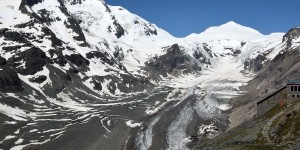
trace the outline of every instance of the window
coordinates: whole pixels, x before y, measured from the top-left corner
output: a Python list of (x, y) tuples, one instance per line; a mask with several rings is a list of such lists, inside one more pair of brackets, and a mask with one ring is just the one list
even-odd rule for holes
[(297, 86), (294, 86), (294, 91), (298, 91), (298, 90)]
[(299, 99), (300, 95), (297, 95), (297, 99), (298, 97)]
[(292, 95), (292, 97), (295, 97), (295, 95)]
[(296, 86), (298, 87), (298, 91), (300, 91), (300, 86)]
[(291, 86), (291, 91), (294, 91), (294, 86)]

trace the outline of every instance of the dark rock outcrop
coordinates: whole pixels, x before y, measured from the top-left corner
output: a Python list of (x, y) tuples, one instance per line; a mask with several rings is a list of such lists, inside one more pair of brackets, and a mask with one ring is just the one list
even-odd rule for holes
[(85, 59), (82, 55), (78, 54), (70, 54), (72, 55), (68, 55), (64, 57), (71, 62), (71, 63), (76, 65), (78, 67), (88, 66), (89, 65), (89, 61)]
[(208, 64), (211, 65), (210, 60), (211, 59), (206, 58), (206, 57), (203, 53), (199, 51), (195, 51), (193, 55), (195, 59), (197, 59), (200, 63), (204, 64)]
[(14, 92), (12, 93), (21, 92), (23, 91), (22, 83), (15, 70), (12, 69), (8, 67), (4, 67), (0, 69), (0, 92), (5, 92), (3, 93), (9, 92)]
[(6, 59), (0, 56), (0, 67), (4, 66), (6, 63)]
[(292, 43), (291, 43), (293, 39), (298, 38), (300, 35), (300, 28), (293, 28), (289, 30), (283, 37), (282, 42), (287, 42), (287, 46), (290, 47)]
[(191, 57), (182, 52), (178, 44), (174, 44), (166, 50), (166, 54), (162, 55), (157, 58), (154, 58), (146, 63), (146, 70), (147, 70), (156, 74), (167, 76), (167, 74), (179, 75), (181, 72), (184, 73), (191, 73), (195, 71), (201, 71), (200, 62), (196, 61)]
[(114, 53), (115, 58), (120, 61), (122, 61), (124, 58), (124, 53), (122, 49), (122, 48), (117, 47), (115, 52)]
[(28, 79), (32, 82), (38, 83), (42, 83), (48, 78), (46, 76), (42, 75), (34, 78)]
[(78, 23), (77, 23), (75, 19), (72, 18), (71, 15), (67, 14), (70, 16), (65, 22), (64, 23), (67, 28), (73, 29), (71, 30), (78, 34), (78, 36), (74, 36), (73, 38), (78, 41), (84, 41), (85, 43), (85, 39), (86, 40), (81, 28)]
[(12, 46), (2, 47), (3, 50), (7, 52), (9, 52), (17, 50), (23, 47), (24, 46), (26, 45), (15, 45), (17, 46)]
[(263, 66), (264, 61), (268, 60), (267, 59), (265, 55), (261, 54), (259, 55), (254, 59), (246, 59), (244, 63), (244, 69), (254, 72), (257, 72), (261, 70)]
[[(21, 74), (24, 75), (33, 75), (37, 72), (43, 70), (43, 67), (48, 63), (52, 63), (52, 61), (46, 55), (43, 51), (36, 47), (32, 47), (27, 50), (16, 55), (8, 59), (8, 65), (17, 68), (16, 71)], [(25, 67), (17, 67), (21, 65), (20, 61), (25, 63)]]
[(33, 28), (34, 24), (37, 23), (36, 20), (31, 20), (29, 21), (24, 23), (18, 24), (13, 27), (18, 28), (23, 28), (28, 27)]
[(69, 1), (71, 5), (80, 4), (82, 4), (82, 0), (66, 0)]
[(32, 7), (34, 5), (42, 2), (42, 0), (22, 0), (20, 7), (21, 8), (22, 8), (26, 5), (30, 7)]
[(109, 54), (106, 52), (93, 51), (88, 53), (87, 52), (86, 57), (89, 59), (94, 59), (92, 58), (99, 59), (103, 62), (108, 64), (112, 66), (115, 64), (116, 64), (116, 62), (110, 59), (109, 58)]
[(113, 26), (109, 26), (108, 29), (109, 32), (113, 32), (117, 38), (119, 38), (125, 34), (125, 30), (124, 29), (117, 21), (114, 16), (112, 16), (112, 20), (115, 20), (113, 22)]
[(94, 76), (90, 82), (90, 83), (94, 85), (94, 90), (100, 91), (104, 88), (102, 84), (100, 84), (104, 82), (104, 80), (108, 80), (111, 82), (105, 87), (113, 94), (115, 94), (117, 87), (121, 92), (128, 93), (129, 93), (133, 91), (142, 91), (152, 86), (152, 85), (149, 80), (142, 77), (130, 75), (131, 74), (119, 74), (119, 76), (108, 75), (104, 76)]
[(17, 32), (15, 31), (7, 30), (5, 31), (4, 29), (5, 33), (4, 31), (3, 35), (5, 38), (5, 40), (9, 40), (14, 41), (20, 43), (28, 43), (28, 42), (22, 33)]
[(125, 31), (121, 25), (116, 21), (113, 22), (113, 23), (116, 29), (116, 33), (114, 34), (118, 37), (116, 38), (119, 38), (125, 34)]
[(151, 24), (146, 25), (148, 24), (144, 24), (144, 30), (145, 34), (149, 36), (152, 35), (157, 35), (157, 31), (155, 27)]
[(213, 58), (213, 53), (211, 49), (209, 48), (207, 43), (203, 43), (203, 45), (202, 45), (204, 50), (209, 54), (209, 56)]
[(52, 46), (54, 47), (58, 46), (62, 46), (62, 42), (63, 43), (60, 39), (58, 39), (54, 33), (48, 28), (44, 27), (43, 29), (42, 27), (42, 31), (45, 35), (46, 37), (47, 35), (52, 42)]
[(0, 29), (0, 37), (3, 37), (4, 33), (10, 29), (5, 28), (1, 28), (3, 29)]
[(282, 42), (293, 39), (300, 36), (300, 28), (293, 28), (289, 30), (283, 37), (283, 38)]

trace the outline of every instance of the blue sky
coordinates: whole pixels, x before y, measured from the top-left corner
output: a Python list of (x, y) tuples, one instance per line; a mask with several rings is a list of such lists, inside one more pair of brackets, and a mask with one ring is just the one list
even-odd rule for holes
[(287, 32), (291, 27), (300, 26), (300, 0), (225, 0), (105, 0), (108, 4), (116, 6), (121, 6), (138, 15), (150, 22), (155, 24), (177, 37), (183, 37), (193, 33), (199, 33), (205, 30), (207, 27), (219, 25), (223, 24), (229, 21), (234, 21), (238, 23), (255, 29), (264, 34), (268, 34), (274, 32)]

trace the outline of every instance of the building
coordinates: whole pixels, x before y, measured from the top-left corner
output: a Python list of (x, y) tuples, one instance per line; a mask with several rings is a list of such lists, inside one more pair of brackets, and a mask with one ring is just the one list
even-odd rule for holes
[(267, 95), (261, 99), (260, 99), (256, 102), (257, 110), (257, 116), (261, 115), (265, 113), (271, 109), (278, 104), (286, 103), (290, 103), (296, 100), (300, 100), (300, 80), (287, 80), (285, 85), (278, 89), (271, 92)]
[(287, 85), (286, 83), (288, 91), (287, 97), (289, 101), (298, 100), (300, 100), (300, 80), (287, 80)]

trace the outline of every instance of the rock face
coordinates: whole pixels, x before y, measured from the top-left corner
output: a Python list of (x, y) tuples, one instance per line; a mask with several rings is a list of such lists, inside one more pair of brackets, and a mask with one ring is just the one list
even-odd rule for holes
[(4, 32), (3, 37), (7, 40), (15, 41), (16, 42), (21, 43), (25, 43), (29, 42), (25, 39), (25, 35), (15, 31), (13, 31), (8, 30)]
[(22, 92), (23, 90), (22, 83), (16, 72), (12, 69), (8, 67), (2, 67), (4, 68), (0, 68), (0, 91), (4, 93), (9, 92), (15, 93)]
[(114, 33), (117, 38), (119, 38), (125, 34), (125, 31), (121, 25), (115, 20), (114, 19), (113, 25), (115, 29), (115, 31), (113, 31), (112, 27), (110, 26), (109, 25), (108, 31), (111, 32), (115, 32)]
[(30, 7), (32, 7), (32, 6), (41, 2), (43, 1), (41, 0), (22, 0), (21, 5), (21, 6), (25, 6), (26, 5)]
[(181, 73), (191, 73), (194, 71), (201, 71), (200, 62), (197, 61), (183, 52), (180, 48), (178, 44), (175, 44), (170, 47), (166, 49), (166, 54), (154, 58), (146, 63), (146, 70), (148, 70), (155, 73), (155, 74), (162, 75), (166, 77), (168, 75), (166, 74), (178, 75)]
[(288, 45), (289, 48), (291, 45), (292, 40), (298, 38), (300, 35), (300, 28), (293, 28), (289, 30), (283, 37), (282, 42), (285, 42), (286, 41)]
[(263, 66), (263, 63), (267, 60), (266, 56), (262, 55), (264, 54), (260, 54), (254, 59), (249, 59), (245, 60), (244, 64), (244, 68), (247, 70), (249, 70), (255, 72), (255, 73), (261, 70)]
[(87, 66), (89, 65), (89, 61), (85, 59), (82, 55), (76, 54), (71, 54), (70, 56), (66, 56), (67, 61), (68, 60), (73, 64), (74, 64), (78, 67)]
[(0, 67), (4, 66), (6, 63), (6, 59), (0, 56)]
[[(39, 71), (42, 71), (44, 66), (48, 63), (51, 63), (51, 60), (46, 56), (45, 52), (44, 52), (38, 48), (34, 47), (33, 47), (29, 49), (16, 55), (16, 56), (9, 59), (8, 60), (8, 65), (12, 66), (17, 67), (16, 71), (21, 74), (26, 75), (33, 75)], [(23, 67), (19, 67), (18, 66), (23, 64), (18, 63), (16, 62), (25, 62), (25, 66)]]

